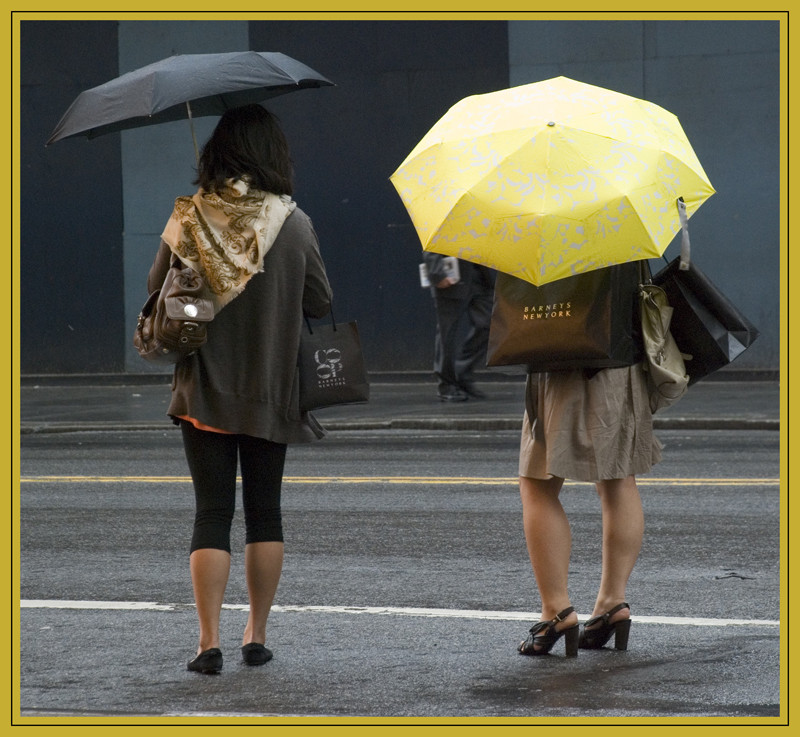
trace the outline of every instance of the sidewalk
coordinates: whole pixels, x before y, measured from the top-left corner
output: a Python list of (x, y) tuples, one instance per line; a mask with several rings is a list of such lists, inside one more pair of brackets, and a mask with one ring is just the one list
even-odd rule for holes
[[(523, 408), (524, 376), (491, 375), (481, 376), (477, 386), (487, 393), (488, 399), (445, 404), (437, 399), (435, 382), (430, 374), (421, 372), (404, 374), (372, 374), (371, 379), (371, 397), (368, 403), (323, 409), (313, 413), (329, 431), (358, 430), (516, 430), (520, 428)], [(23, 377), (20, 393), (20, 426), (22, 434), (57, 432), (128, 430), (162, 430), (172, 426), (166, 414), (170, 394), (169, 377), (128, 375), (115, 377)], [(743, 379), (700, 381), (673, 407), (658, 413), (653, 421), (657, 429), (697, 429), (780, 430), (780, 389), (776, 380), (747, 380)]]

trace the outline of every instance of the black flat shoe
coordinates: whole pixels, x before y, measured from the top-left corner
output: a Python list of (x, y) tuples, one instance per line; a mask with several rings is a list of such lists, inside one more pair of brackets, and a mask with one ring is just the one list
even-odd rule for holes
[(187, 663), (187, 670), (207, 674), (217, 674), (221, 672), (223, 663), (222, 651), (218, 648), (212, 648), (202, 652)]
[(243, 662), (248, 665), (262, 665), (272, 659), (273, 655), (272, 651), (267, 648), (262, 644), (253, 642), (241, 647)]
[(565, 639), (566, 657), (575, 657), (578, 653), (578, 638), (579, 628), (578, 624), (561, 630), (556, 630), (556, 625), (565, 620), (568, 615), (574, 612), (574, 607), (568, 607), (559, 613), (551, 620), (538, 622), (531, 627), (527, 639), (519, 645), (518, 650), (521, 654), (534, 656), (547, 655), (555, 644), (563, 635)]
[(613, 623), (609, 622), (612, 616), (623, 609), (630, 609), (630, 604), (623, 602), (605, 613), (591, 618), (585, 623), (579, 639), (578, 646), (583, 649), (598, 649), (603, 648), (613, 633), (615, 637), (615, 649), (620, 650), (627, 650), (631, 622), (630, 618), (619, 620)]

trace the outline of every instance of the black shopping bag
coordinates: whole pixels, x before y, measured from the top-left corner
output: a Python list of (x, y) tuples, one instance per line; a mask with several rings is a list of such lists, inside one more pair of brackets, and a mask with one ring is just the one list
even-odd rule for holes
[(336, 323), (332, 317), (331, 322), (312, 327), (308, 319), (302, 333), (298, 358), (300, 409), (306, 411), (342, 404), (364, 402), (369, 399), (369, 386), (356, 322)]
[(688, 263), (688, 269), (682, 270), (679, 264), (681, 258), (676, 258), (653, 277), (653, 282), (664, 290), (673, 309), (671, 332), (681, 352), (692, 357), (686, 363), (686, 369), (689, 376), (689, 385), (725, 366), (742, 354), (758, 338), (759, 332), (693, 262)]
[(564, 369), (620, 367), (635, 364), (642, 359), (638, 305), (639, 268), (637, 261), (590, 271), (538, 286), (504, 273), (497, 275), (487, 354), (487, 366), (526, 365), (531, 373)]

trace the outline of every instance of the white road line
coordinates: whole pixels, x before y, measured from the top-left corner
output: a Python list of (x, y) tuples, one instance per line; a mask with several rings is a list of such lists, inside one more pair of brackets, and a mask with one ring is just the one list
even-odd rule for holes
[[(451, 618), (518, 621), (536, 621), (541, 615), (537, 612), (468, 610), (406, 607), (378, 607), (295, 605), (276, 605), (272, 607), (272, 612), (339, 614), (358, 614), (400, 616), (431, 618)], [(194, 604), (171, 604), (148, 602), (55, 600), (22, 600), (19, 605), (23, 609), (119, 610), (142, 611), (174, 611), (194, 608)], [(671, 625), (676, 626), (749, 626), (778, 627), (781, 623), (777, 620), (735, 619), (684, 617), (649, 616), (633, 615), (633, 619), (638, 623)], [(248, 605), (235, 605), (227, 604), (222, 607), (229, 610), (248, 611)], [(579, 615), (579, 619), (586, 619), (589, 615)]]
[[(518, 483), (518, 477), (380, 476), (285, 476), (282, 481), (286, 484), (386, 484), (409, 485), (490, 485), (497, 486), (514, 485)], [(20, 483), (57, 484), (109, 484), (124, 483), (161, 484), (191, 484), (191, 478), (187, 476), (89, 476), (32, 475), (19, 477)], [(779, 486), (780, 478), (655, 478), (639, 477), (636, 483), (641, 486)], [(592, 486), (585, 482), (566, 481), (564, 486)]]

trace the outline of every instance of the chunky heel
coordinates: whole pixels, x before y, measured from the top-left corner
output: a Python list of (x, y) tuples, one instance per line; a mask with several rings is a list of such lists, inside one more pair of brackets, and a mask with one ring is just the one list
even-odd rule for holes
[(624, 619), (626, 620), (621, 620), (615, 623), (615, 648), (622, 651), (627, 650), (628, 641), (631, 624), (631, 619)]
[(586, 622), (580, 635), (579, 647), (583, 649), (599, 649), (605, 646), (613, 633), (615, 637), (615, 649), (620, 650), (627, 650), (631, 622), (630, 618), (619, 620), (613, 623), (609, 622), (612, 616), (623, 609), (631, 610), (629, 604), (623, 602), (605, 613), (591, 618)]
[(564, 636), (567, 657), (574, 657), (578, 655), (579, 636), (579, 624), (560, 630), (556, 630), (556, 625), (562, 622), (574, 611), (574, 607), (569, 607), (558, 614), (551, 620), (538, 622), (531, 627), (527, 638), (518, 647), (518, 651), (522, 654), (536, 656), (548, 654), (559, 639)]
[(579, 626), (577, 625), (564, 631), (566, 654), (567, 657), (577, 657), (578, 653), (579, 637)]

